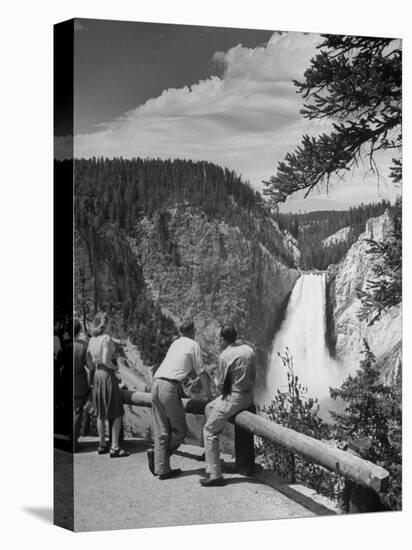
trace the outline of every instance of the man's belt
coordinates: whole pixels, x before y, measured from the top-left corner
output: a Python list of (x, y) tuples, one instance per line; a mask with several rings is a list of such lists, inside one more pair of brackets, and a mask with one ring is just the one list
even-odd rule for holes
[(180, 381), (173, 379), (171, 379), (163, 377), (159, 377), (156, 379), (158, 379), (170, 382), (171, 383), (180, 385), (181, 383)]

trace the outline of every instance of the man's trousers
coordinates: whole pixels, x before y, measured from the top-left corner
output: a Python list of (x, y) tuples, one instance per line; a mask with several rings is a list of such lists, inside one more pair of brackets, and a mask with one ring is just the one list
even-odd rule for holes
[(205, 452), (206, 472), (213, 478), (218, 478), (222, 476), (221, 464), (219, 456), (219, 436), (228, 420), (242, 410), (248, 409), (251, 405), (253, 400), (252, 392), (233, 392), (226, 397), (220, 396), (206, 406), (205, 414), (206, 416), (206, 422), (204, 426), (203, 432)]
[(185, 412), (181, 399), (182, 395), (182, 387), (180, 383), (159, 378), (153, 380), (152, 393), (153, 436), (154, 442), (155, 468), (156, 474), (161, 475), (170, 472), (170, 454), (178, 448), (182, 443), (186, 435), (187, 431)]

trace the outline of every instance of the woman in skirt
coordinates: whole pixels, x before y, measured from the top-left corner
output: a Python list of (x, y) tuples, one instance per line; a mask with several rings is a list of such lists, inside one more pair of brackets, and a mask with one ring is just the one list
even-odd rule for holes
[(98, 313), (93, 320), (90, 331), (92, 336), (88, 345), (88, 362), (94, 371), (93, 384), (93, 401), (97, 416), (97, 426), (99, 438), (98, 454), (104, 454), (110, 452), (105, 437), (105, 420), (112, 421), (110, 457), (124, 457), (130, 454), (120, 448), (119, 440), (122, 424), (122, 418), (124, 413), (123, 402), (116, 375), (117, 366), (113, 362), (112, 358), (114, 350), (113, 340), (107, 332), (108, 318), (106, 313)]

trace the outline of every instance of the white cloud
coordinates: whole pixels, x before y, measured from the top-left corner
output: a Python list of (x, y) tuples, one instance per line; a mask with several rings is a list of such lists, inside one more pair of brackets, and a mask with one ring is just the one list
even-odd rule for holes
[(302, 119), (299, 111), (302, 106), (302, 100), (292, 83), (292, 79), (300, 80), (311, 59), (316, 53), (316, 45), (322, 40), (319, 35), (290, 32), (282, 35), (274, 34), (266, 45), (255, 48), (248, 48), (238, 45), (225, 52), (215, 52), (214, 60), (221, 70), (222, 76), (212, 76), (189, 87), (165, 89), (160, 96), (150, 99), (144, 104), (114, 120), (102, 124), (96, 133), (74, 136), (75, 157), (108, 156), (170, 158), (182, 158), (211, 161), (234, 170), (245, 177), (258, 189), (262, 189), (262, 181), (275, 173), (277, 163), (300, 142), (303, 133), (317, 133), (325, 126), (324, 122), (310, 122)]
[(251, 49), (239, 45), (226, 52), (217, 52), (214, 57), (215, 61), (224, 68), (222, 77), (213, 76), (189, 87), (164, 90), (162, 94), (118, 118), (104, 123), (96, 133), (75, 136), (75, 155), (86, 157), (102, 155), (111, 157), (117, 155), (167, 158), (172, 157), (204, 159), (228, 166), (242, 173), (247, 177), (254, 173), (254, 182), (258, 183), (264, 175), (265, 167), (259, 168), (261, 161), (260, 150), (264, 156), (269, 154), (271, 168), (285, 153), (278, 154), (279, 145), (290, 141), (290, 132), (300, 118), (298, 113), (301, 103), (291, 82), (291, 78), (301, 78), (310, 58), (314, 53), (319, 36), (296, 33), (274, 34), (266, 46)]
[(289, 84), (292, 79), (302, 77), (304, 71), (308, 66), (310, 58), (315, 52), (315, 45), (321, 41), (320, 35), (295, 33), (291, 32), (284, 34), (273, 34), (266, 46), (254, 48), (243, 48), (240, 44), (226, 52), (215, 52), (214, 60), (225, 66), (225, 78), (229, 80), (237, 79), (246, 80), (277, 82), (285, 82)]

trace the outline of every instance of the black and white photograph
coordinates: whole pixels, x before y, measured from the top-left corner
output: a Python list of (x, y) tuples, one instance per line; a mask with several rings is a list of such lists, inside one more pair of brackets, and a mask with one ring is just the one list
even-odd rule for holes
[(79, 532), (306, 518), (402, 510), (402, 37), (304, 32), (101, 19), (74, 18), (54, 26), (54, 373), (54, 524)]

